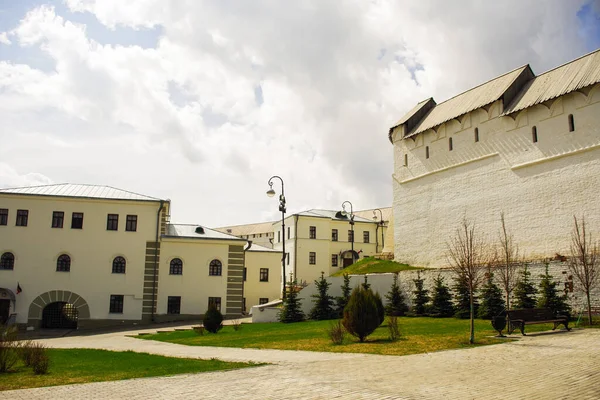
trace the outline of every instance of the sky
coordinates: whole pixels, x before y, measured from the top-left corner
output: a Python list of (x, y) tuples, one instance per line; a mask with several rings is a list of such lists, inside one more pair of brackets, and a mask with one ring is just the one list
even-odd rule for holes
[[(498, 2), (471, 0), (300, 0), (292, 2), (275, 0), (170, 0), (66, 0), (62, 1), (0, 0), (0, 188), (59, 183), (81, 183), (107, 185), (172, 201), (171, 221), (217, 227), (279, 219), (277, 199), (266, 197), (268, 179), (275, 174), (284, 179), (288, 214), (313, 208), (340, 209), (342, 201), (350, 200), (355, 210), (392, 206), (393, 149), (387, 138), (388, 129), (418, 102), (431, 96), (439, 102), (515, 68), (529, 63), (537, 74), (600, 48), (600, 0), (509, 0)], [(280, 193), (279, 180), (273, 188)]]

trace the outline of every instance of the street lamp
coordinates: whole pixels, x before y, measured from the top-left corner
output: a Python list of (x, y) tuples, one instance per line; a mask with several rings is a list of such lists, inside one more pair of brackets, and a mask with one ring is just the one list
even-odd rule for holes
[(355, 262), (354, 241), (355, 241), (354, 232), (354, 221), (353, 206), (351, 202), (349, 201), (344, 201), (342, 204), (342, 210), (341, 214), (346, 217), (348, 214), (346, 211), (345, 205), (347, 202), (350, 206), (350, 218), (349, 222), (351, 226), (352, 237), (351, 246), (352, 259), (353, 263)]
[(273, 186), (273, 179), (278, 178), (281, 182), (281, 193), (279, 197), (279, 211), (281, 211), (282, 219), (281, 218), (282, 228), (281, 234), (282, 240), (282, 262), (283, 280), (282, 299), (285, 300), (286, 296), (286, 274), (285, 261), (286, 257), (285, 246), (285, 224), (286, 202), (284, 194), (284, 182), (282, 178), (278, 176), (272, 176), (268, 182), (270, 189), (266, 193), (268, 197), (273, 197), (276, 193), (272, 186)]
[(380, 215), (380, 220), (378, 224), (378, 226), (381, 225), (382, 235), (382, 245), (381, 247), (383, 252), (384, 244), (384, 229), (383, 231), (384, 226), (384, 222), (382, 212), (380, 209), (374, 209), (373, 212), (373, 220), (375, 220), (376, 222), (377, 218), (376, 211), (379, 211)]

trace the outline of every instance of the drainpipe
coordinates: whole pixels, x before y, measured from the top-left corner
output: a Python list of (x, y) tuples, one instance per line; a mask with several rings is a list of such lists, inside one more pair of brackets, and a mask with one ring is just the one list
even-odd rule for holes
[(160, 199), (160, 206), (157, 212), (156, 236), (155, 243), (154, 255), (155, 259), (154, 265), (153, 286), (152, 299), (152, 303), (151, 322), (155, 323), (155, 313), (156, 291), (157, 280), (158, 266), (158, 245), (160, 229), (160, 215), (164, 205), (164, 201)]
[(298, 235), (297, 237), (298, 229), (298, 214), (294, 215), (295, 219), (294, 240), (294, 277), (297, 281), (297, 241)]

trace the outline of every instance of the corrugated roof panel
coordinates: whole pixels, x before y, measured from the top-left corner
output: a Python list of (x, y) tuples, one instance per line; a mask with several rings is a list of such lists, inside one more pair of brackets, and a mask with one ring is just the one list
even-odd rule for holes
[(0, 189), (0, 193), (47, 196), (68, 197), (92, 198), (105, 199), (129, 200), (144, 201), (160, 201), (160, 199), (128, 191), (123, 190), (108, 186), (80, 184), (59, 184), (25, 187)]
[(600, 49), (589, 54), (537, 76), (528, 84), (506, 109), (503, 115), (507, 115), (577, 90), (600, 82)]
[(489, 104), (501, 98), (504, 93), (514, 81), (528, 66), (527, 65), (507, 73), (436, 105), (405, 137), (407, 138), (430, 129), (452, 119)]
[[(226, 240), (245, 241), (245, 240), (233, 235), (223, 233), (200, 225), (190, 224), (167, 224), (167, 232), (165, 236), (170, 237), (192, 238), (197, 239), (213, 239)], [(204, 233), (197, 233), (196, 230), (199, 226), (203, 229)]]

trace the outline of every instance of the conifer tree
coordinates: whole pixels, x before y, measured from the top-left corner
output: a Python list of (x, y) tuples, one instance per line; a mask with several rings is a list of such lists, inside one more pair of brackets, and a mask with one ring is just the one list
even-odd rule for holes
[(542, 308), (548, 308), (552, 310), (555, 315), (570, 315), (570, 307), (566, 301), (566, 294), (560, 295), (557, 287), (557, 283), (549, 273), (549, 264), (546, 262), (545, 269), (545, 273), (540, 276), (541, 280), (539, 286), (539, 296), (537, 302), (537, 307)]
[(319, 294), (312, 295), (314, 305), (309, 314), (309, 318), (315, 320), (325, 320), (332, 319), (336, 316), (333, 307), (333, 297), (328, 295), (328, 289), (331, 284), (324, 277), (324, 272), (321, 272), (321, 276), (319, 280), (314, 280), (318, 293)]
[[(470, 318), (470, 296), (469, 292), (468, 283), (466, 277), (462, 275), (458, 275), (454, 280), (453, 289), (455, 293), (455, 302), (454, 306), (455, 310), (454, 316), (455, 318), (466, 319)], [(474, 295), (474, 312), (476, 316), (479, 306), (478, 298)]]
[(297, 282), (294, 278), (293, 282), (288, 283), (289, 292), (283, 302), (283, 307), (279, 315), (280, 322), (288, 323), (299, 322), (303, 321), (305, 319), (305, 315), (300, 308), (300, 302), (298, 299), (297, 288)]
[(516, 286), (514, 291), (515, 299), (514, 304), (516, 308), (534, 308), (536, 305), (536, 301), (535, 297), (537, 290), (534, 285), (530, 278), (531, 274), (528, 270), (528, 266), (526, 263), (524, 267), (520, 273), (519, 279)]
[(393, 282), (389, 292), (385, 296), (387, 303), (386, 308), (385, 306), (386, 315), (391, 316), (403, 316), (408, 311), (408, 307), (405, 302), (404, 297), (402, 293), (398, 284), (398, 273), (395, 272)]
[(342, 295), (336, 298), (336, 307), (337, 305), (336, 311), (340, 319), (343, 315), (343, 311), (348, 302), (351, 294), (350, 281), (349, 275), (345, 272), (343, 275), (343, 283), (341, 287)]
[(454, 312), (454, 308), (452, 302), (452, 296), (449, 289), (447, 285), (444, 284), (444, 279), (439, 274), (434, 280), (435, 285), (433, 291), (432, 302), (430, 310), (430, 315), (437, 317), (449, 317), (453, 316)]
[(368, 282), (368, 278), (366, 274), (364, 277), (364, 283), (362, 283), (362, 285), (363, 289), (367, 290), (370, 289), (370, 285), (371, 286)]
[(429, 292), (428, 290), (424, 289), (424, 280), (420, 276), (420, 270), (417, 274), (417, 279), (413, 279), (414, 284), (416, 289), (413, 293), (413, 303), (412, 312), (416, 315), (424, 315), (425, 313), (427, 303), (430, 301)]
[(382, 322), (379, 313), (376, 297), (370, 289), (366, 289), (361, 285), (353, 290), (348, 303), (344, 310), (342, 324), (347, 331), (354, 336), (358, 337), (360, 342), (364, 342), (365, 338), (373, 332)]
[(493, 273), (489, 270), (485, 283), (482, 288), (480, 297), (481, 299), (481, 303), (477, 314), (478, 318), (487, 319), (492, 319), (492, 317), (500, 315), (505, 309), (505, 303), (502, 290), (493, 282)]

